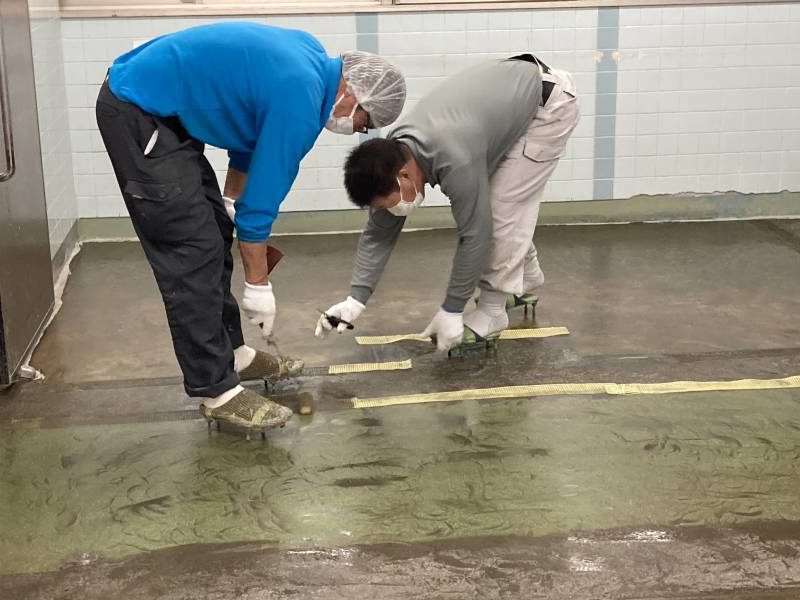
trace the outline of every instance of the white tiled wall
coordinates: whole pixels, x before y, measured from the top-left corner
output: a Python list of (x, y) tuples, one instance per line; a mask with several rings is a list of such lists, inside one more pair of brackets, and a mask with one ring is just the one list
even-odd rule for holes
[(790, 4), (629, 8), (620, 11), (620, 35), (614, 196), (622, 198), (637, 194), (728, 191), (755, 192), (800, 191), (800, 3)]
[[(623, 198), (642, 193), (800, 190), (800, 3), (789, 4), (632, 8), (619, 9), (619, 51), (613, 55), (618, 64), (614, 197)], [(402, 68), (408, 78), (409, 109), (420, 96), (450, 74), (485, 58), (532, 50), (550, 65), (573, 72), (581, 98), (583, 117), (544, 196), (550, 200), (593, 200), (595, 108), (598, 20), (599, 9), (581, 9), (465, 12), (382, 13), (377, 16), (379, 52)], [(80, 217), (122, 216), (126, 214), (94, 121), (93, 103), (108, 64), (117, 56), (150, 37), (211, 21), (210, 19), (66, 19), (62, 24), (66, 83), (76, 188)], [(342, 189), (341, 165), (348, 149), (359, 140), (323, 132), (314, 150), (308, 156), (282, 211), (342, 209), (351, 208)], [(250, 20), (303, 29), (316, 35), (331, 54), (357, 47), (356, 16), (304, 15), (287, 17), (255, 17)], [(224, 177), (225, 153), (211, 149), (210, 158), (220, 177)], [(433, 194), (425, 204), (445, 203), (443, 196)]]
[(76, 221), (78, 213), (73, 178), (72, 153), (70, 146), (70, 125), (67, 112), (67, 101), (64, 90), (64, 75), (60, 23), (58, 15), (58, 0), (29, 0), (31, 22), (31, 37), (41, 145), (51, 252), (51, 257), (56, 254)]
[[(597, 9), (578, 10), (549, 10), (384, 14), (378, 16), (379, 46), (380, 53), (399, 67), (406, 76), (409, 93), (406, 109), (410, 108), (419, 98), (449, 75), (491, 57), (500, 58), (533, 51), (549, 66), (573, 72), (580, 92), (583, 117), (574, 134), (566, 155), (561, 161), (545, 191), (545, 197), (551, 200), (592, 200), (593, 113), (595, 80), (594, 52), (597, 35)], [(443, 194), (426, 194), (426, 206), (448, 203)]]

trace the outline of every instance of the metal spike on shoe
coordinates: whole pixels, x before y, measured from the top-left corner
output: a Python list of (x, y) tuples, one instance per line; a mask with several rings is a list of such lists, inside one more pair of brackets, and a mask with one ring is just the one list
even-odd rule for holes
[(491, 350), (495, 351), (497, 347), (501, 332), (493, 332), (484, 337), (477, 334), (474, 330), (465, 326), (461, 344), (448, 351), (448, 357), (459, 357), (470, 351), (483, 349), (484, 350)]
[(519, 296), (511, 294), (507, 297), (506, 306), (506, 310), (510, 310), (520, 306), (522, 306), (524, 310), (524, 314), (526, 317), (530, 308), (532, 315), (535, 314), (535, 309), (539, 300), (538, 296), (531, 294), (524, 294)]

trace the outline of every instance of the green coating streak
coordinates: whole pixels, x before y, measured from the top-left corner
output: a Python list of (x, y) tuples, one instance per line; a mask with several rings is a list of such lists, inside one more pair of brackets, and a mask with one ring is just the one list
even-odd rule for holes
[(310, 419), (295, 418), (285, 430), (272, 433), (266, 443), (223, 433), (209, 435), (200, 421), (39, 429), (33, 422), (0, 428), (0, 574), (51, 570), (83, 552), (113, 558), (178, 544), (252, 540), (295, 546), (429, 540), (445, 537), (512, 534), (536, 536), (558, 532), (638, 526), (729, 525), (753, 519), (800, 519), (798, 390), (613, 398), (562, 397), (485, 403), (473, 402), (317, 413)]

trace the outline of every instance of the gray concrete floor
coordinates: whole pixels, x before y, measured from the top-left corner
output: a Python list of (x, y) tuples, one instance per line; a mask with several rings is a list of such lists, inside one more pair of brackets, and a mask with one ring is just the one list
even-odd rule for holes
[[(278, 245), (288, 254), (274, 276), (279, 312), (276, 338), (283, 353), (302, 356), (310, 366), (413, 358), (412, 372), (300, 378), (273, 389), (276, 398), (293, 407), (310, 402), (317, 410), (259, 442), (247, 442), (234, 431), (208, 434), (193, 402), (184, 396), (158, 292), (138, 244), (87, 244), (75, 260), (61, 311), (31, 361), (48, 376), (46, 382), (18, 385), (0, 396), (0, 598), (103, 598), (123, 593), (130, 598), (354, 598), (796, 598), (800, 593), (800, 390), (721, 392), (639, 397), (574, 396), (352, 409), (351, 398), (535, 383), (566, 382), (648, 382), (783, 377), (800, 374), (800, 229), (797, 220), (540, 228), (536, 240), (547, 279), (535, 321), (514, 312), (512, 326), (567, 326), (570, 336), (503, 343), (496, 354), (447, 359), (422, 343), (362, 348), (347, 334), (321, 342), (312, 337), (317, 312), (346, 296), (356, 236), (281, 237)], [(455, 243), (453, 231), (405, 233), (357, 330), (363, 335), (421, 331), (441, 300)], [(254, 345), (265, 347), (249, 324), (245, 336)], [(238, 268), (233, 290), (242, 286)]]

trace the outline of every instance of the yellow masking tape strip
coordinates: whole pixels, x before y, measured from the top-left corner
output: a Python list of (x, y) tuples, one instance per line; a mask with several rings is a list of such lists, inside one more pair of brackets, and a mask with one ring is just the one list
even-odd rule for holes
[(356, 343), (360, 345), (377, 345), (390, 344), (402, 341), (410, 341), (429, 342), (431, 341), (429, 337), (418, 334), (407, 334), (403, 335), (373, 336), (356, 336), (355, 339)]
[(556, 395), (589, 395), (600, 394), (619, 395), (680, 393), (708, 391), (752, 390), (790, 388), (800, 388), (800, 376), (793, 376), (780, 379), (747, 379), (732, 381), (679, 381), (663, 383), (645, 384), (587, 383), (543, 384), (475, 389), (363, 399), (352, 398), (354, 408), (367, 408), (418, 403), (529, 397)]
[(545, 328), (525, 329), (511, 329), (502, 331), (500, 335), (500, 340), (507, 340), (550, 337), (562, 335), (569, 335), (569, 330), (565, 327), (549, 327)]
[[(549, 327), (545, 328), (525, 329), (511, 329), (502, 331), (500, 335), (500, 339), (518, 339), (541, 338), (562, 335), (569, 335), (569, 330), (565, 327)], [(406, 334), (404, 335), (374, 336), (357, 336), (355, 339), (357, 344), (364, 345), (379, 345), (390, 344), (402, 341), (408, 341), (431, 342), (430, 338), (419, 334)]]
[(332, 375), (378, 371), (405, 370), (412, 368), (412, 361), (410, 360), (378, 363), (367, 363), (353, 364), (333, 365), (329, 366), (328, 374)]

